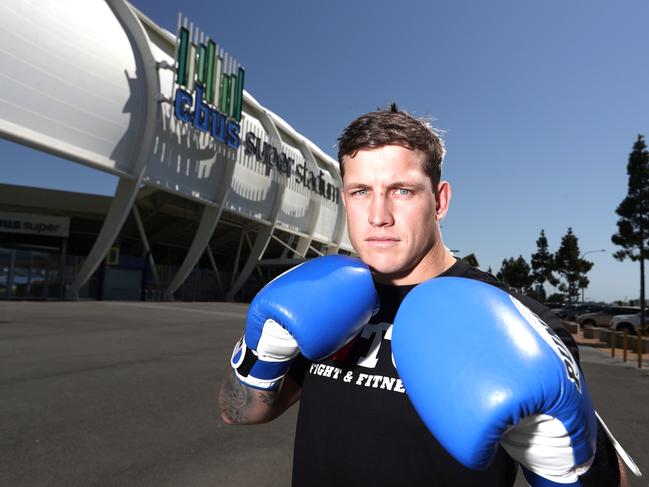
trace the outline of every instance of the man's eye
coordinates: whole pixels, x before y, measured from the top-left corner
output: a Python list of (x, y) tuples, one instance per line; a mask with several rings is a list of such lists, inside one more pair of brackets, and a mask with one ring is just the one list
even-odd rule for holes
[(355, 195), (362, 196), (367, 194), (367, 189), (360, 189), (352, 192), (352, 195)]
[(404, 195), (402, 196), (408, 195), (412, 192), (408, 189), (402, 188), (398, 188), (396, 191), (398, 195)]

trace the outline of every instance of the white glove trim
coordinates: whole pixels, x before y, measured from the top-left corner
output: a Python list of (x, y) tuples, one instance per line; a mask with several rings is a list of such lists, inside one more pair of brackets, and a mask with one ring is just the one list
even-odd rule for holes
[(574, 465), (574, 455), (570, 436), (562, 423), (554, 417), (542, 414), (525, 417), (515, 426), (510, 428), (502, 437), (501, 444), (510, 456), (531, 471), (551, 481), (562, 484), (577, 482), (579, 476), (589, 469), (594, 459), (594, 455), (589, 461), (581, 465)]
[(269, 362), (282, 362), (290, 360), (296, 357), (299, 352), (298, 344), (289, 332), (278, 323), (271, 319), (267, 319), (264, 324), (259, 341), (256, 348), (256, 353), (259, 359)]

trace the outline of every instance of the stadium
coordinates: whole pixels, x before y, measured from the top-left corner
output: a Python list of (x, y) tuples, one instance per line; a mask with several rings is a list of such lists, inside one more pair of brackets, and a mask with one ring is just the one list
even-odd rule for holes
[(0, 106), (0, 137), (119, 177), (113, 197), (4, 184), (0, 185), (0, 299), (197, 300), (246, 300), (277, 274), (305, 259), (326, 254), (351, 252), (340, 195), (341, 182), (338, 163), (245, 91), (245, 68), (189, 20), (179, 16), (177, 33), (168, 32), (125, 1), (108, 2), (42, 3), (38, 8), (23, 2), (3, 3), (0, 59), (6, 67)]

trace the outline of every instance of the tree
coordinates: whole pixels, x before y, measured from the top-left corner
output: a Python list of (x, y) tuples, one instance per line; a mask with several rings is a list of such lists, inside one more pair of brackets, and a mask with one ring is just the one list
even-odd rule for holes
[(628, 191), (627, 195), (617, 208), (616, 212), (620, 217), (617, 223), (618, 232), (612, 236), (612, 242), (623, 248), (612, 255), (621, 262), (627, 258), (640, 262), (640, 291), (641, 323), (645, 323), (645, 292), (644, 261), (649, 257), (647, 240), (649, 233), (649, 154), (647, 150), (643, 135), (639, 135), (630, 154), (627, 166), (628, 182)]
[(587, 272), (591, 270), (593, 263), (581, 258), (578, 243), (578, 239), (574, 234), (570, 227), (562, 239), (561, 246), (554, 255), (555, 269), (562, 279), (559, 285), (559, 290), (567, 294), (568, 304), (572, 304), (572, 298), (578, 298), (581, 287), (588, 282), (586, 276)]
[(566, 296), (565, 294), (561, 293), (552, 293), (547, 299), (546, 304), (549, 305), (551, 304), (564, 306), (563, 305), (565, 304)]
[(537, 283), (543, 286), (546, 281), (553, 286), (557, 286), (558, 280), (553, 273), (555, 269), (555, 264), (553, 255), (548, 251), (548, 242), (543, 229), (542, 229), (539, 237), (536, 242), (537, 246), (537, 252), (531, 255), (531, 260), (532, 276), (533, 282)]
[(500, 280), (519, 293), (527, 293), (533, 281), (529, 271), (531, 271), (530, 267), (521, 255), (517, 259), (511, 258), (503, 260), (501, 268), (496, 277)]

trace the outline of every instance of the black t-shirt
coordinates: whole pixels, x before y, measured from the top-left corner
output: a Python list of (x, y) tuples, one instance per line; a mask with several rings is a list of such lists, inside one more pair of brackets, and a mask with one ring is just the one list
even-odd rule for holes
[[(401, 486), (440, 486), (459, 487), (464, 486), (501, 487), (514, 485), (517, 464), (499, 446), (495, 459), (486, 470), (477, 471), (466, 468), (449, 455), (424, 425), (409, 400), (393, 363), (391, 347), (392, 323), (402, 300), (414, 286), (388, 286), (376, 284), (381, 308), (352, 342), (332, 356), (318, 362), (311, 362), (299, 355), (288, 373), (302, 388), (296, 434), (293, 467), (293, 487), (369, 486), (376, 487)], [(561, 322), (544, 306), (529, 298), (511, 293), (551, 326), (578, 359), (576, 344)], [(442, 275), (477, 279), (511, 292), (492, 275), (472, 267), (459, 260)], [(435, 346), (458, 346), (453, 343), (440, 343)]]
[[(344, 486), (458, 486), (465, 485), (496, 486), (511, 485), (515, 477), (516, 465), (501, 448), (488, 471), (478, 472), (467, 469), (452, 458), (428, 431), (411, 404), (392, 362), (391, 341), (392, 322), (402, 300), (414, 286), (387, 286), (376, 284), (381, 306), (379, 311), (353, 342), (330, 358), (312, 364), (300, 356), (289, 373), (302, 387), (294, 453), (293, 487)], [(495, 281), (490, 275), (476, 271), (459, 259), (444, 275), (470, 277), (468, 273), (474, 274), (482, 280)]]

